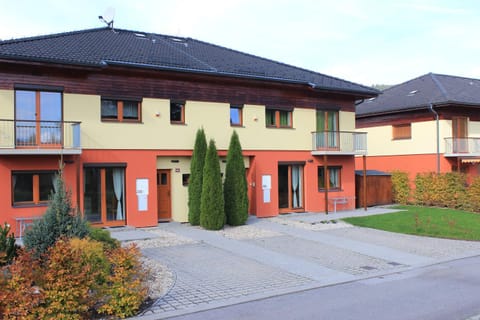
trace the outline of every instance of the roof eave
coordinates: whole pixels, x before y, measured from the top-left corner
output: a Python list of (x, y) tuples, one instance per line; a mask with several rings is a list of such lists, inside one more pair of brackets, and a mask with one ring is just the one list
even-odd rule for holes
[(310, 82), (298, 80), (275, 77), (243, 74), (230, 72), (223, 72), (215, 70), (211, 70), (188, 68), (169, 66), (163, 66), (139, 63), (108, 60), (104, 60), (103, 62), (108, 65), (117, 66), (124, 66), (133, 67), (156, 70), (172, 71), (188, 73), (205, 74), (217, 76), (234, 77), (234, 78), (258, 80), (263, 81), (271, 81), (283, 83), (304, 85), (318, 91), (323, 91), (331, 93), (346, 94), (361, 98), (365, 97), (366, 98), (373, 97), (379, 95), (375, 92), (371, 92), (355, 90), (344, 89), (325, 87), (319, 86)]

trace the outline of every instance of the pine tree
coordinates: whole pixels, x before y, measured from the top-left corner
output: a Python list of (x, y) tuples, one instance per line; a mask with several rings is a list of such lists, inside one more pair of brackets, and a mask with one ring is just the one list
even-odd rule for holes
[(225, 211), (227, 224), (233, 226), (244, 225), (248, 217), (248, 191), (247, 182), (245, 174), (245, 168), (240, 141), (237, 133), (234, 131), (231, 137), (228, 151), (224, 185), (224, 197)]
[(26, 231), (23, 241), (26, 248), (32, 251), (35, 257), (40, 257), (49, 248), (54, 245), (57, 240), (61, 237), (75, 237), (84, 238), (89, 234), (88, 223), (71, 205), (70, 193), (66, 191), (61, 170), (55, 182), (55, 192), (52, 193), (47, 210), (42, 219), (35, 221), (31, 229)]
[(203, 171), (207, 146), (206, 137), (203, 128), (198, 130), (197, 130), (194, 148), (191, 161), (189, 182), (188, 187), (188, 204), (189, 210), (188, 215), (188, 219), (191, 225), (200, 225), (200, 208), (202, 188), (203, 178)]
[(203, 179), (200, 212), (200, 225), (207, 230), (219, 230), (224, 226), (225, 218), (223, 192), (222, 180), (218, 155), (214, 140), (210, 140), (205, 160), (205, 164), (203, 174)]

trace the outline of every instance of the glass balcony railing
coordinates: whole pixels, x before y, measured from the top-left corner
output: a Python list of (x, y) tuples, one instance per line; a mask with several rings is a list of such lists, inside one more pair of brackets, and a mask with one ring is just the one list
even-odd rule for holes
[(312, 132), (312, 153), (317, 155), (326, 154), (351, 155), (364, 155), (367, 151), (367, 133), (358, 132), (336, 131), (323, 131), (321, 132)]

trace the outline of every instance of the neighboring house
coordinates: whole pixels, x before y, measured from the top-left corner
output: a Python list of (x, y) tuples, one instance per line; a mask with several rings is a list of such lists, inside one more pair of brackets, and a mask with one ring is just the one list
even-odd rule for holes
[[(461, 171), (467, 173), (470, 178), (479, 174), (480, 150), (480, 80), (461, 77), (430, 73), (387, 89), (379, 97), (367, 99), (357, 106), (356, 124), (357, 130), (368, 133), (368, 147), (367, 168), (384, 171), (399, 170), (409, 172), (412, 180), (418, 172), (442, 172)], [(357, 168), (361, 168), (362, 160), (357, 158)]]
[[(191, 156), (196, 131), (203, 126), (208, 139), (215, 138), (223, 171), (230, 137), (234, 129), (238, 132), (243, 149), (250, 203), (249, 212), (260, 217), (273, 216), (283, 212), (325, 210), (325, 185), (329, 187), (331, 196), (353, 197), (355, 193), (354, 155), (365, 153), (365, 135), (355, 133), (355, 101), (376, 96), (379, 91), (343, 80), (192, 39), (116, 29), (100, 28), (0, 42), (0, 220), (15, 224), (43, 214), (61, 160), (64, 165), (64, 177), (74, 203), (89, 221), (100, 226), (153, 226), (160, 220), (187, 221), (187, 189)], [(352, 200), (344, 208), (354, 208)]]

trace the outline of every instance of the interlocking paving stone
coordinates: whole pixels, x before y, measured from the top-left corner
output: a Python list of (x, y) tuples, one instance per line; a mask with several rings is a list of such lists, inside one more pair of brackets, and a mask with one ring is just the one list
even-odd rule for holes
[[(387, 261), (358, 253), (352, 251), (313, 241), (301, 239), (291, 236), (285, 236), (265, 238), (258, 240), (248, 240), (264, 248), (290, 255), (293, 255), (303, 259), (311, 261), (328, 268), (349, 273), (355, 275), (359, 275), (367, 273), (373, 270), (386, 270), (396, 268)], [(373, 269), (368, 269), (363, 266), (369, 266)]]
[(273, 290), (299, 286), (314, 282), (311, 279), (264, 265), (253, 260), (233, 255), (226, 251), (203, 243), (163, 248), (148, 248), (143, 250), (144, 254), (149, 257), (161, 261), (166, 264), (176, 272), (177, 280), (173, 287), (167, 295), (153, 304), (151, 310), (157, 313), (183, 309), (202, 304), (207, 304), (219, 300), (223, 300), (256, 294)]

